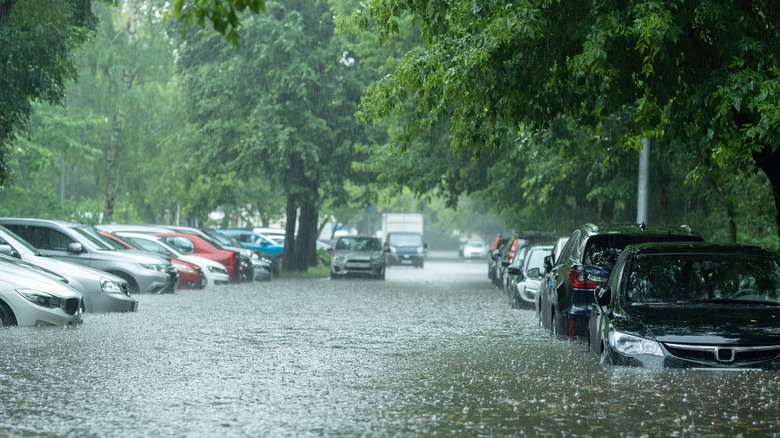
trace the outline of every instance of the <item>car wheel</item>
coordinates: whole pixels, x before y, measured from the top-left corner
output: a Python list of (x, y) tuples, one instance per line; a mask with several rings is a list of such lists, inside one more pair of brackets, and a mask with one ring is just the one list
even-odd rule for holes
[(514, 309), (519, 309), (521, 308), (521, 304), (517, 298), (518, 297), (512, 297), (511, 306)]
[(10, 308), (7, 307), (4, 303), (0, 303), (0, 326), (16, 326), (17, 322), (13, 313)]

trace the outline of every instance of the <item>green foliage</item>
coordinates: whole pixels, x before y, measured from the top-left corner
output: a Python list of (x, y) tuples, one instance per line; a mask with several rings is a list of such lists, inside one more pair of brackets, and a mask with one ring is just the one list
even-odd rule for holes
[(265, 9), (265, 0), (173, 0), (172, 9), (165, 13), (166, 20), (172, 16), (182, 23), (182, 32), (186, 32), (187, 28), (195, 23), (203, 28), (207, 23), (212, 25), (214, 30), (225, 36), (228, 41), (237, 47), (239, 38), (238, 29), (241, 25), (240, 15), (247, 9), (256, 14)]

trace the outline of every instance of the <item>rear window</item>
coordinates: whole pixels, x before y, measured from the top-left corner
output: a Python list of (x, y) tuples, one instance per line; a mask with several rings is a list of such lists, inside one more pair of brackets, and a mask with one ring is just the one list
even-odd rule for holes
[(652, 235), (606, 234), (593, 236), (588, 239), (582, 262), (584, 265), (595, 266), (614, 266), (623, 250), (628, 245), (641, 243), (660, 242), (701, 241), (703, 240), (697, 236), (673, 235)]

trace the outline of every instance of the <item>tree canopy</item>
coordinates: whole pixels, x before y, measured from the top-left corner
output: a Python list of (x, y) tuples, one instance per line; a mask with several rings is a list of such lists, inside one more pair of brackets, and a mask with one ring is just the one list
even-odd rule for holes
[(442, 122), (450, 123), (451, 147), (479, 153), (486, 147), (497, 147), (520, 127), (534, 131), (545, 130), (556, 117), (567, 116), (592, 133), (604, 132), (605, 120), (626, 114), (623, 146), (637, 146), (640, 136), (657, 136), (659, 147), (684, 152), (699, 149), (703, 139), (709, 145), (709, 153), (698, 161), (696, 175), (729, 163), (749, 174), (759, 169), (765, 173), (773, 188), (780, 234), (780, 157), (777, 151), (780, 139), (780, 30), (780, 7), (773, 2), (718, 0), (692, 2), (635, 0), (622, 2), (600, 0), (574, 1), (423, 0), (412, 2), (400, 0), (375, 0), (367, 2), (342, 23), (342, 29), (372, 29), (381, 42), (392, 41), (402, 18), (408, 13), (421, 29), (426, 51), (408, 54), (393, 73), (372, 84), (361, 106), (361, 115), (367, 119), (383, 119), (399, 111), (408, 114), (400, 142), (409, 144), (421, 130)]

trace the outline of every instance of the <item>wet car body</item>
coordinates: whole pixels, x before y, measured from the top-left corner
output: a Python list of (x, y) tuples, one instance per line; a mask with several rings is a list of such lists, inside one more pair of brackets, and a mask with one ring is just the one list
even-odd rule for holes
[(70, 285), (82, 293), (86, 312), (123, 312), (136, 311), (138, 307), (138, 301), (130, 295), (130, 288), (128, 283), (123, 279), (105, 272), (72, 263), (65, 262), (44, 255), (27, 242), (4, 227), (0, 226), (0, 252), (14, 258), (50, 271), (65, 278)]
[[(710, 368), (731, 369), (754, 368), (780, 370), (780, 257), (773, 251), (757, 247), (700, 243), (653, 244), (630, 245), (620, 257), (607, 284), (598, 287), (595, 292), (597, 305), (593, 307), (589, 324), (589, 347), (606, 364), (659, 368)], [(700, 266), (711, 266), (707, 274), (701, 271)]]
[(466, 259), (475, 258), (482, 259), (486, 258), (488, 254), (488, 250), (487, 246), (485, 242), (481, 240), (470, 240), (465, 242), (461, 250), (461, 256)]
[(534, 307), (536, 299), (543, 276), (544, 268), (544, 258), (551, 253), (553, 245), (532, 245), (524, 257), (520, 264), (512, 264), (507, 268), (507, 272), (510, 277), (509, 288), (513, 308)]
[(371, 236), (352, 235), (338, 237), (331, 256), (330, 277), (334, 279), (356, 276), (368, 277), (381, 280), (385, 280), (385, 258), (381, 242), (378, 238)]
[(627, 245), (648, 242), (702, 241), (701, 237), (693, 233), (686, 227), (654, 227), (642, 225), (608, 225), (585, 224), (573, 231), (547, 276), (541, 283), (539, 291), (539, 309), (538, 314), (542, 326), (548, 329), (555, 336), (588, 336), (588, 322), (594, 302), (593, 292), (597, 286), (606, 282), (619, 255)]
[(65, 261), (82, 265), (110, 273), (126, 280), (130, 286), (131, 293), (174, 293), (178, 285), (178, 275), (170, 259), (140, 252), (119, 251), (92, 227), (73, 222), (27, 218), (0, 218), (0, 223), (33, 246), (43, 254)]
[(82, 322), (82, 311), (84, 307), (81, 293), (57, 277), (0, 259), (0, 326), (58, 326), (78, 324)]
[(238, 252), (221, 249), (216, 247), (206, 240), (199, 236), (185, 233), (153, 233), (152, 235), (159, 237), (161, 241), (169, 245), (185, 255), (194, 255), (206, 258), (221, 264), (226, 268), (231, 283), (238, 283), (242, 281), (240, 270), (240, 255)]

